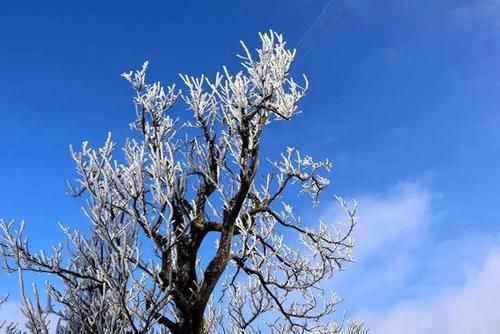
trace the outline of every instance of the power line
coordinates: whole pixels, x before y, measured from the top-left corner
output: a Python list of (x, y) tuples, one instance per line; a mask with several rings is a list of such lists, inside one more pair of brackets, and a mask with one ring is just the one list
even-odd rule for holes
[(301, 48), (302, 44), (306, 42), (306, 40), (310, 38), (310, 36), (309, 36), (316, 27), (320, 21), (321, 19), (333, 4), (335, 0), (329, 0), (322, 10), (316, 17), (314, 21), (309, 25), (307, 30), (303, 33), (296, 46), (297, 49)]
[(340, 2), (336, 0), (330, 0), (325, 6), (322, 11), (318, 14), (313, 22), (304, 33), (297, 44), (297, 49), (301, 49), (297, 57), (297, 63), (299, 63), (305, 59), (318, 43), (325, 34), (337, 23), (348, 7), (347, 5), (347, 1), (341, 1), (339, 6), (333, 6), (335, 2)]

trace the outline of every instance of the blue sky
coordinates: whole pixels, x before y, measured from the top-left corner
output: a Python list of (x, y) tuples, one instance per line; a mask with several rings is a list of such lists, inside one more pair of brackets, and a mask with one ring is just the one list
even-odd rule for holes
[[(0, 217), (27, 221), (33, 247), (47, 247), (61, 239), (57, 221), (80, 228), (85, 222), (80, 209), (82, 203), (67, 196), (65, 182), (76, 177), (67, 146), (87, 140), (96, 145), (103, 142), (109, 130), (120, 140), (128, 136), (128, 123), (133, 119), (132, 91), (119, 74), (139, 67), (145, 59), (150, 61), (150, 78), (167, 83), (181, 83), (177, 73), (213, 75), (223, 65), (238, 70), (239, 39), (257, 47), (258, 32), (271, 28), (284, 34), (290, 45), (299, 47), (294, 74), (306, 73), (311, 87), (301, 106), (303, 113), (293, 121), (278, 124), (266, 134), (269, 155), (288, 144), (321, 159), (327, 157), (334, 161), (333, 183), (320, 209), (311, 211), (300, 205), (303, 216), (337, 218), (332, 193), (358, 199), (360, 205), (359, 262), (331, 283), (346, 299), (343, 306), (350, 314), (366, 318), (375, 333), (401, 333), (402, 326), (412, 320), (422, 325), (411, 329), (418, 333), (489, 333), (500, 326), (500, 320), (493, 310), (499, 306), (490, 278), (500, 278), (499, 218), (500, 188), (500, 112), (500, 0), (439, 1), (377, 0), (293, 0), (259, 1), (142, 1), (79, 1), (13, 1), (0, 3), (0, 91), (2, 123), (0, 134)], [(16, 296), (16, 277), (1, 276), (3, 290)]]

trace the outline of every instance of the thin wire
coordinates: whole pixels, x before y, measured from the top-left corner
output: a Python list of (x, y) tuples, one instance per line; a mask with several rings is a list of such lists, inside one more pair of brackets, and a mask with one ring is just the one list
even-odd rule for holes
[(296, 49), (300, 49), (302, 46), (302, 44), (306, 42), (306, 40), (310, 38), (310, 34), (316, 27), (317, 26), (321, 19), (333, 4), (335, 0), (329, 0), (325, 6), (322, 10), (316, 17), (314, 21), (310, 24), (299, 40), (296, 45)]
[[(340, 6), (333, 7), (334, 9), (329, 13), (330, 9), (336, 0), (331, 0), (317, 17), (300, 39), (296, 47), (299, 51), (296, 61), (297, 65), (302, 62), (310, 53), (322, 38), (339, 20), (345, 12), (347, 8), (347, 1), (342, 1)], [(328, 23), (323, 24), (324, 20)], [(302, 51), (298, 48), (302, 48)]]
[(307, 48), (303, 50), (301, 58), (302, 62), (307, 57), (314, 48), (327, 32), (331, 30), (333, 27), (340, 19), (346, 11), (348, 6), (347, 6), (346, 2), (343, 2), (343, 6), (338, 8), (339, 9), (336, 16), (332, 17), (332, 19), (324, 28), (318, 35), (316, 39), (312, 41), (312, 44)]

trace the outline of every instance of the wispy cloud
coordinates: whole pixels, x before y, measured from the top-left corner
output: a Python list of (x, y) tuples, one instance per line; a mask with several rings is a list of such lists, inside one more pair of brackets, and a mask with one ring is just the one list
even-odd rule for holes
[[(431, 210), (432, 200), (437, 196), (417, 182), (397, 184), (384, 194), (370, 194), (357, 197), (359, 224), (355, 233), (355, 256), (358, 263), (348, 268), (347, 272), (337, 277), (334, 283), (341, 295), (347, 297), (346, 301), (373, 305), (390, 303), (397, 291), (410, 277), (415, 268), (415, 263), (411, 259), (412, 253), (422, 242), (425, 237), (425, 232), (432, 221)], [(333, 204), (322, 215), (343, 219), (338, 215), (339, 209)]]
[(4, 322), (5, 321), (8, 323), (16, 323), (21, 325), (20, 328), (24, 322), (24, 318), (22, 313), (21, 312), (21, 304), (17, 302), (12, 301), (8, 301), (6, 302), (0, 306), (0, 324)]
[[(22, 304), (18, 301), (9, 300), (0, 306), (0, 324), (4, 322), (9, 323), (17, 324), (17, 329), (24, 329), (26, 320), (21, 310)], [(56, 333), (56, 328), (59, 318), (55, 315), (51, 314), (48, 316), (49, 326), (49, 330), (50, 334)]]
[(465, 1), (453, 8), (451, 10), (452, 17), (458, 20), (463, 24), (465, 22), (471, 22), (480, 23), (495, 29), (500, 28), (500, 0), (472, 0), (470, 1)]
[(432, 333), (450, 334), (463, 333), (488, 334), (497, 332), (500, 327), (500, 318), (497, 313), (500, 306), (500, 249), (492, 249), (492, 250), (480, 268), (467, 274), (464, 284), (457, 286), (451, 286), (444, 288), (436, 294), (429, 294), (418, 299), (403, 301), (383, 312), (377, 312), (364, 315), (372, 327), (373, 334), (395, 334), (404, 333), (409, 334)]
[(474, 16), (498, 16), (500, 8), (500, 0), (473, 0), (471, 1), (464, 1), (459, 5), (455, 7), (455, 13), (460, 15), (469, 17)]
[[(333, 283), (346, 300), (346, 308), (358, 318), (365, 319), (372, 334), (400, 334), (433, 333), (450, 334), (473, 333), (477, 334), (495, 333), (500, 327), (500, 318), (497, 311), (500, 307), (500, 250), (497, 236), (478, 235), (462, 237), (458, 239), (441, 239), (438, 234), (440, 224), (445, 216), (439, 206), (438, 195), (418, 182), (398, 184), (385, 194), (359, 196), (359, 224), (357, 234), (357, 252), (358, 263), (352, 266)], [(329, 214), (336, 212), (333, 206), (324, 213)]]
[(386, 195), (368, 195), (362, 196), (358, 199), (359, 205), (358, 211), (361, 224), (356, 235), (357, 245), (356, 251), (359, 257), (364, 257), (382, 251), (391, 247), (391, 245), (406, 248), (428, 224), (430, 220), (430, 209), (432, 194), (417, 183), (401, 183), (393, 187)]

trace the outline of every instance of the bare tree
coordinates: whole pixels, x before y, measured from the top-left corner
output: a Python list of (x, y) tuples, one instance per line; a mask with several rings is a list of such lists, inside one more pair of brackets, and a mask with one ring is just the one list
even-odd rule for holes
[[(110, 135), (102, 148), (92, 149), (86, 141), (80, 153), (71, 150), (79, 176), (77, 184), (70, 187), (74, 196), (86, 196), (88, 204), (84, 211), (92, 226), (90, 236), (61, 226), (68, 240), (68, 247), (56, 246), (51, 256), (31, 251), (22, 229), (13, 223), (1, 222), (1, 255), (6, 271), (20, 273), (21, 283), (24, 271), (46, 273), (59, 278), (60, 282), (48, 281), (46, 291), (48, 301), (43, 308), (35, 291), (35, 302), (23, 297), (23, 311), (28, 319), (30, 332), (47, 332), (47, 314), (54, 313), (61, 319), (57, 332), (64, 333), (258, 333), (265, 328), (272, 333), (365, 333), (360, 322), (334, 321), (331, 316), (340, 300), (336, 295), (322, 288), (323, 282), (334, 273), (343, 270), (346, 262), (351, 262), (352, 232), (356, 222), (355, 210), (338, 198), (350, 217), (347, 222), (332, 224), (321, 222), (316, 229), (301, 221), (286, 200), (292, 192), (310, 196), (315, 204), (330, 181), (320, 174), (332, 168), (330, 161), (317, 161), (288, 147), (277, 161), (261, 160), (261, 139), (265, 128), (276, 121), (291, 120), (298, 112), (298, 104), (307, 89), (307, 79), (301, 87), (289, 74), (296, 50), (288, 50), (282, 36), (271, 31), (260, 35), (262, 46), (253, 55), (243, 43), (242, 71), (232, 75), (226, 68), (212, 80), (180, 75), (187, 89), (184, 95), (173, 86), (165, 88), (159, 83), (146, 83), (147, 63), (138, 71), (123, 74), (135, 91), (136, 120), (130, 126), (137, 134), (126, 141), (122, 152), (115, 152), (116, 145)], [(182, 98), (191, 117), (175, 116), (174, 103)]]

